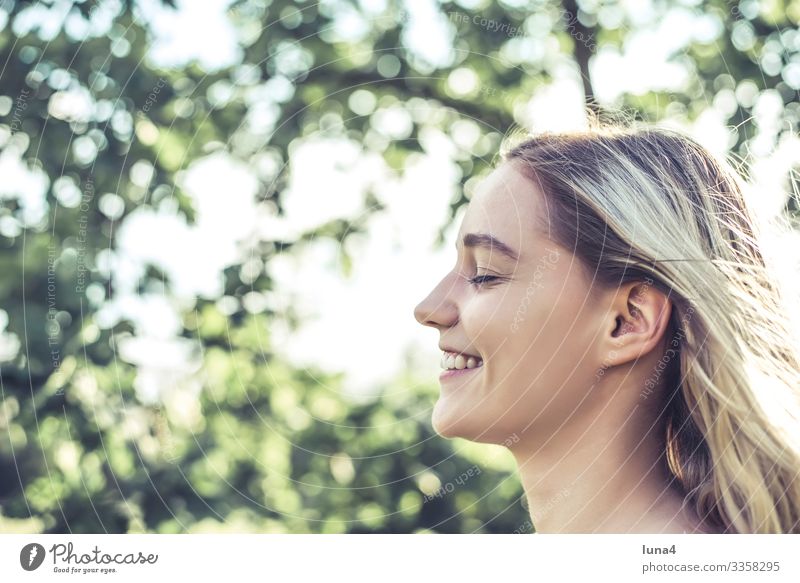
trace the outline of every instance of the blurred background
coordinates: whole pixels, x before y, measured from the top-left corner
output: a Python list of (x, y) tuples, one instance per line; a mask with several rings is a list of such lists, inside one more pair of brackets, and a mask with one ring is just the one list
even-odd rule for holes
[[(430, 414), (438, 393), (438, 333), (415, 322), (412, 309), (455, 262), (454, 236), (475, 183), (492, 168), (501, 142), (515, 132), (585, 128), (587, 107), (600, 113), (623, 110), (637, 119), (680, 127), (718, 154), (736, 156), (753, 187), (749, 195), (765, 217), (796, 217), (800, 70), (800, 0), (460, 0), (194, 1), (136, 0), (0, 2), (0, 532), (297, 532), (533, 532), (512, 458), (505, 448), (440, 438), (431, 429)], [(793, 278), (799, 266), (788, 262), (783, 274)]]

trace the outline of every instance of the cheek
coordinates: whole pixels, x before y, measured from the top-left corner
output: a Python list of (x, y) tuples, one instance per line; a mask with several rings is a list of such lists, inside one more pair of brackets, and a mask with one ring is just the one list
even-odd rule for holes
[(507, 378), (518, 389), (526, 390), (532, 399), (539, 400), (546, 396), (545, 402), (554, 396), (554, 401), (571, 400), (571, 395), (583, 393), (582, 387), (591, 379), (595, 370), (592, 351), (593, 323), (586, 311), (582, 295), (543, 286), (527, 304), (520, 304), (511, 319), (511, 327), (496, 364), (504, 370), (494, 371)]
[(505, 350), (505, 346), (513, 333), (515, 325), (515, 314), (520, 303), (520, 299), (514, 294), (499, 289), (494, 292), (486, 291), (481, 295), (472, 299), (468, 305), (463, 307), (460, 314), (460, 320), (465, 333), (478, 351), (486, 358), (492, 357)]

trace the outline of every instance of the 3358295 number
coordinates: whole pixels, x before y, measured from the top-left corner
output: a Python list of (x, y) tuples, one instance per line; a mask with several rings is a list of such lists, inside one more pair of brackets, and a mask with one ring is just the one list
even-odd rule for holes
[(768, 572), (772, 571), (777, 572), (780, 570), (780, 566), (779, 561), (735, 561), (731, 563), (730, 571), (738, 571), (742, 572), (759, 571)]

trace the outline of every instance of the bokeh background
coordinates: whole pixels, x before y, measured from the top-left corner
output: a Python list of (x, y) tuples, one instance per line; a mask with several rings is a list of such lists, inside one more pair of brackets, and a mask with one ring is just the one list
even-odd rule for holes
[(430, 414), (438, 392), (438, 334), (415, 323), (413, 308), (454, 263), (453, 237), (476, 182), (491, 169), (504, 138), (526, 131), (581, 129), (589, 111), (672, 125), (690, 133), (716, 153), (737, 157), (762, 216), (796, 217), (800, 70), (800, 0), (463, 0), (189, 1), (132, 0), (0, 2), (0, 532), (311, 532), (533, 532), (512, 458), (505, 448), (440, 438), (431, 429)]

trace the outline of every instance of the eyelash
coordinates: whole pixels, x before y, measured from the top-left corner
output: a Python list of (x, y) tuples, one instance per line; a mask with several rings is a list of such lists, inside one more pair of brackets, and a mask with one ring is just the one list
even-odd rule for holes
[(475, 277), (468, 280), (471, 285), (479, 286), (490, 281), (499, 279), (498, 277), (489, 275), (480, 275)]

